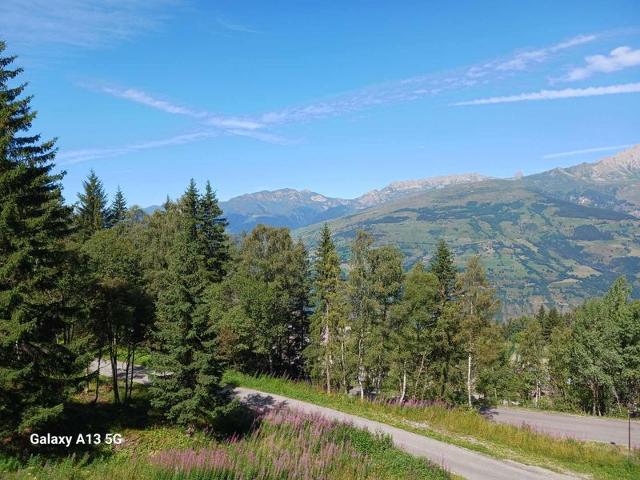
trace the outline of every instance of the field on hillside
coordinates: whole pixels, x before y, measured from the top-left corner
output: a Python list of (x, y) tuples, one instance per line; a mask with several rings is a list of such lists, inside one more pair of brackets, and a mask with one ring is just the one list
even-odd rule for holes
[[(519, 181), (495, 180), (431, 191), (329, 222), (343, 260), (349, 259), (349, 246), (359, 229), (372, 233), (377, 245), (396, 245), (404, 254), (407, 268), (418, 261), (428, 261), (435, 251), (438, 240), (444, 239), (455, 253), (460, 264), (473, 254), (480, 255), (487, 269), (490, 280), (502, 299), (502, 314), (506, 317), (537, 311), (541, 304), (567, 309), (578, 304), (587, 297), (602, 295), (616, 277), (623, 275), (640, 291), (640, 220), (624, 212), (573, 203), (538, 192)], [(318, 237), (320, 224), (296, 230), (297, 234), (313, 249)]]

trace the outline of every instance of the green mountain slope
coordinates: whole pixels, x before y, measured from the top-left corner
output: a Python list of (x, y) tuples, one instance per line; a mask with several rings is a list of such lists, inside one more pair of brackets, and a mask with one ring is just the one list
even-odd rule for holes
[[(510, 316), (533, 311), (542, 304), (564, 308), (577, 304), (586, 297), (604, 293), (613, 279), (624, 274), (640, 293), (640, 219), (636, 216), (633, 203), (620, 196), (621, 186), (627, 191), (634, 183), (640, 190), (640, 181), (627, 175), (623, 180), (600, 181), (561, 172), (557, 170), (517, 180), (492, 180), (429, 191), (328, 222), (336, 236), (343, 258), (347, 257), (349, 244), (359, 229), (371, 232), (378, 244), (394, 244), (405, 253), (408, 266), (419, 260), (428, 260), (440, 238), (444, 239), (452, 246), (461, 264), (472, 254), (480, 254), (503, 301), (503, 316)], [(314, 245), (320, 225), (316, 224), (295, 231), (309, 244)], [(553, 182), (544, 176), (560, 179)]]

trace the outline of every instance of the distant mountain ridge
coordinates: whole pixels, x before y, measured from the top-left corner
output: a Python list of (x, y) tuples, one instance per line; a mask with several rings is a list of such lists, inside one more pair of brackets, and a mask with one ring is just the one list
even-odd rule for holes
[[(471, 255), (480, 255), (501, 298), (503, 318), (533, 312), (541, 305), (569, 308), (589, 297), (603, 294), (616, 277), (623, 275), (632, 283), (636, 297), (640, 297), (640, 145), (598, 162), (557, 169), (516, 179), (490, 179), (427, 190), (345, 215), (329, 222), (343, 259), (347, 259), (349, 246), (359, 229), (370, 232), (377, 245), (391, 244), (400, 248), (405, 255), (407, 268), (417, 261), (429, 261), (439, 239), (444, 239), (453, 249), (459, 262), (463, 263)], [(321, 224), (314, 224), (293, 231), (313, 250)]]
[(345, 199), (330, 197), (308, 190), (298, 190), (287, 188), (271, 191), (263, 191), (241, 195), (220, 203), (230, 224), (230, 230), (235, 233), (250, 230), (259, 223), (296, 228), (319, 222), (331, 220), (358, 211), (428, 190), (485, 180), (490, 178), (476, 173), (461, 174), (394, 182), (379, 190), (372, 190), (354, 199)]
[[(313, 251), (322, 222), (329, 222), (343, 259), (347, 261), (349, 245), (358, 230), (369, 231), (378, 245), (389, 244), (397, 246), (405, 255), (407, 268), (417, 261), (428, 261), (439, 239), (447, 240), (461, 264), (472, 254), (479, 254), (502, 300), (502, 315), (506, 317), (534, 311), (541, 305), (569, 308), (590, 296), (603, 294), (616, 276), (625, 275), (634, 287), (636, 296), (640, 295), (640, 144), (598, 161), (511, 179), (496, 179), (473, 173), (394, 182), (381, 189), (372, 190), (354, 199), (333, 198), (308, 190), (283, 189), (245, 194), (220, 203), (234, 233), (248, 231), (260, 223), (291, 228)], [(160, 207), (150, 207), (145, 211), (152, 211)]]
[[(230, 223), (230, 231), (234, 233), (250, 230), (260, 223), (276, 226), (285, 226), (294, 229), (320, 222), (327, 221), (365, 209), (378, 206), (427, 191), (490, 180), (494, 178), (475, 173), (465, 173), (412, 180), (395, 181), (380, 189), (373, 189), (353, 199), (330, 197), (313, 191), (288, 188), (243, 194), (220, 203)], [(640, 192), (636, 187), (636, 182), (640, 180), (640, 144), (593, 163), (584, 163), (565, 168), (559, 168), (515, 179), (532, 188), (578, 204), (622, 211), (640, 217)], [(150, 214), (163, 207), (156, 205), (143, 208), (144, 213)]]

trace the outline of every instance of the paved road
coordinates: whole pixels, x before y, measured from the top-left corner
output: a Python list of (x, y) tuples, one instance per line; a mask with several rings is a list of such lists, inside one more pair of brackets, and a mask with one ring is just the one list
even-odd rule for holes
[[(538, 412), (525, 409), (499, 407), (487, 410), (483, 413), (493, 421), (519, 426), (526, 425), (537, 431), (543, 432), (561, 438), (568, 437), (583, 440), (595, 441), (628, 446), (628, 422), (624, 420), (545, 412)], [(640, 448), (640, 422), (633, 420), (631, 424), (631, 443), (633, 448)]]
[(382, 432), (390, 435), (397, 447), (413, 455), (427, 458), (433, 462), (442, 466), (451, 472), (470, 480), (561, 480), (576, 478), (571, 476), (559, 474), (542, 468), (529, 466), (509, 461), (502, 461), (459, 447), (455, 446), (384, 424), (316, 405), (276, 395), (263, 393), (255, 390), (243, 388), (236, 388), (236, 395), (250, 405), (265, 406), (280, 404), (308, 413), (317, 413), (336, 420), (350, 423), (359, 428), (363, 428), (373, 432)]
[[(151, 382), (146, 368), (141, 366), (134, 366), (133, 379), (134, 383), (138, 383), (147, 385)], [(109, 360), (102, 359), (99, 366), (100, 375), (110, 377), (112, 376), (111, 364)], [(117, 361), (118, 369), (117, 377), (124, 379), (126, 366), (125, 362)], [(98, 370), (98, 360), (96, 359), (90, 363), (89, 369), (92, 373)]]

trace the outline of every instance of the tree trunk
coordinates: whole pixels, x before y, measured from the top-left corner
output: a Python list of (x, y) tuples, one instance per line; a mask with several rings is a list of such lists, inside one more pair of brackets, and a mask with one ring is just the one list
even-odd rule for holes
[(99, 387), (100, 371), (101, 367), (102, 355), (103, 352), (102, 347), (99, 349), (98, 358), (98, 369), (96, 375), (96, 383), (95, 396), (93, 402), (94, 403), (96, 403), (99, 397)]
[(425, 350), (422, 355), (420, 366), (416, 375), (416, 377), (414, 385), (414, 392), (417, 392), (421, 375), (423, 371), (427, 352)]
[(125, 381), (124, 388), (125, 386), (124, 397), (124, 403), (127, 403), (129, 395), (129, 372), (131, 361), (131, 349), (130, 345), (128, 346), (127, 347), (127, 357), (125, 365)]
[(406, 364), (403, 368), (403, 373), (402, 382), (401, 393), (399, 403), (403, 404), (406, 395), (407, 379)]
[(472, 406), (471, 393), (471, 368), (472, 356), (470, 352), (468, 355), (467, 377), (467, 387), (468, 405), (471, 409)]
[(347, 377), (346, 366), (345, 354), (344, 335), (344, 328), (343, 330), (340, 343), (341, 351), (341, 361), (342, 377), (342, 381), (344, 393), (348, 393)]
[(117, 349), (115, 337), (110, 341), (109, 351), (112, 370), (112, 380), (114, 399), (114, 404), (120, 404), (120, 400), (118, 380), (117, 375), (118, 372), (117, 367)]

